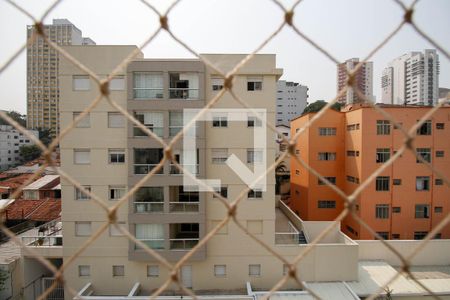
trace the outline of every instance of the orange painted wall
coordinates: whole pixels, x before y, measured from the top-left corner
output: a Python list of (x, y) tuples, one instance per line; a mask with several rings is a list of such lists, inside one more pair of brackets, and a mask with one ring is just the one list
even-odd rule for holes
[[(355, 106), (352, 110), (339, 113), (330, 111), (303, 134), (309, 138), (307, 144), (299, 140), (296, 146), (301, 149), (311, 166), (325, 176), (337, 176), (337, 185), (349, 196), (357, 187), (383, 164), (376, 162), (376, 148), (390, 148), (391, 157), (402, 145), (405, 136), (391, 125), (390, 135), (377, 135), (376, 120), (385, 120), (385, 117), (372, 108)], [(357, 208), (355, 213), (377, 232), (388, 232), (390, 239), (394, 233), (400, 235), (400, 239), (413, 239), (416, 231), (430, 232), (450, 211), (450, 187), (444, 183), (440, 185), (435, 185), (436, 175), (423, 164), (417, 163), (414, 155), (408, 151), (392, 165), (387, 167), (379, 176), (389, 176), (390, 182), (389, 191), (375, 191), (375, 179), (363, 191), (356, 200)], [(291, 206), (299, 210), (300, 216), (306, 220), (333, 220), (342, 208), (343, 202), (339, 201), (336, 210), (317, 209), (317, 200), (327, 197), (339, 199), (339, 197), (326, 186), (318, 186), (316, 177), (300, 167), (301, 178), (295, 178), (295, 169), (291, 167), (293, 187), (298, 184), (303, 192), (299, 195), (292, 194)], [(414, 144), (414, 148), (431, 148), (431, 164), (450, 179), (450, 107), (446, 107), (435, 113), (432, 118), (432, 135), (416, 137)], [(428, 107), (382, 107), (408, 130), (428, 111)], [(355, 239), (374, 239), (373, 235), (350, 216), (347, 216), (342, 223), (342, 231)], [(430, 176), (430, 191), (416, 191), (416, 176)], [(317, 160), (317, 152), (333, 152), (332, 148), (336, 150), (338, 159), (334, 162), (321, 162)], [(376, 204), (389, 204), (389, 219), (376, 219), (375, 210)], [(430, 218), (415, 218), (415, 204), (427, 204), (430, 209)], [(318, 136), (318, 127), (332, 127), (336, 125), (338, 135), (334, 137), (326, 137)], [(293, 120), (291, 124), (292, 130), (303, 125), (313, 114)], [(442, 238), (450, 238), (450, 224), (440, 232)], [(346, 125), (359, 124), (359, 130), (348, 131)], [(359, 156), (347, 156), (347, 151), (359, 151)], [(359, 179), (359, 183), (347, 181), (347, 175)], [(444, 157), (436, 157), (436, 150), (444, 151)], [(444, 129), (436, 129), (436, 123), (444, 123)], [(393, 179), (401, 179), (401, 185), (393, 185)], [(400, 207), (400, 213), (392, 213), (392, 207)], [(435, 212), (435, 207), (442, 207), (442, 212)]]

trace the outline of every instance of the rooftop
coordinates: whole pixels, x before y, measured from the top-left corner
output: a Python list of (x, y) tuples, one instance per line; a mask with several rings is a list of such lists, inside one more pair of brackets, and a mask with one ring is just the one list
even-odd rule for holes
[(23, 190), (37, 190), (45, 188), (50, 189), (59, 184), (59, 175), (46, 175), (26, 186)]
[(61, 212), (61, 199), (31, 200), (17, 199), (9, 205), (5, 211), (6, 220), (23, 220), (46, 221), (50, 221), (55, 219), (59, 217)]

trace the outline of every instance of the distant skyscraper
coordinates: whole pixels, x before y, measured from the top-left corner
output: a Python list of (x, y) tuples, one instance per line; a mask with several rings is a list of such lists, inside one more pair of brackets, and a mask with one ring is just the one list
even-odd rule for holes
[[(370, 100), (374, 100), (373, 91), (373, 62), (365, 62), (361, 67), (357, 73), (356, 80), (356, 85), (361, 92)], [(346, 86), (347, 82), (347, 70), (352, 70), (356, 67), (359, 62), (359, 58), (352, 58), (342, 63), (337, 65), (337, 88), (338, 92)], [(356, 93), (352, 90), (348, 90), (347, 93), (340, 97), (339, 96), (338, 102), (345, 105), (346, 104), (362, 102), (365, 100), (359, 98)]]
[(432, 105), (436, 104), (439, 97), (439, 57), (435, 49), (427, 49), (423, 52), (411, 52), (403, 55), (393, 60), (383, 71), (381, 83), (382, 87), (382, 102), (388, 104), (405, 104), (428, 105)]
[(276, 125), (285, 125), (289, 126), (289, 121), (299, 116), (303, 111), (307, 104), (308, 94), (308, 87), (295, 82), (281, 80), (277, 82), (277, 105), (276, 110), (277, 114), (276, 119)]
[[(53, 136), (59, 135), (59, 114), (58, 110), (59, 104), (58, 75), (58, 52), (45, 43), (43, 37), (37, 36), (34, 42), (27, 45), (27, 127), (32, 129), (41, 128), (50, 128)], [(82, 37), (82, 32), (74, 25), (66, 19), (54, 19), (52, 25), (45, 25), (44, 28), (46, 34), (51, 41), (60, 45), (96, 45), (92, 39)], [(27, 26), (27, 39), (31, 38), (34, 30), (34, 26)]]

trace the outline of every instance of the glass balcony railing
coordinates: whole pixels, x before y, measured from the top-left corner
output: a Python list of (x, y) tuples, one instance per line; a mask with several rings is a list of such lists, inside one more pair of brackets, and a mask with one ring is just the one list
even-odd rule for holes
[(198, 212), (199, 210), (199, 202), (170, 202), (169, 205), (170, 208), (170, 212)]
[(170, 249), (173, 250), (188, 250), (193, 248), (194, 246), (198, 244), (199, 240), (198, 238), (191, 238), (187, 239), (170, 239)]
[[(142, 175), (147, 174), (159, 164), (134, 164), (134, 174), (137, 175)], [(163, 174), (163, 167), (161, 167), (162, 168), (155, 173), (157, 174)]]
[(134, 211), (137, 213), (145, 213), (162, 212), (164, 208), (164, 202), (134, 202)]
[(169, 88), (169, 98), (172, 99), (180, 99), (191, 100), (195, 100), (199, 98), (199, 89), (181, 88)]

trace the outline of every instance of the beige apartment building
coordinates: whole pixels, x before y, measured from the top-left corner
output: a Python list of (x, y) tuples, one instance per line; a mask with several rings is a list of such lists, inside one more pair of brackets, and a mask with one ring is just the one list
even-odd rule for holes
[[(61, 142), (61, 167), (92, 192), (113, 206), (126, 190), (131, 188), (162, 159), (163, 151), (161, 144), (142, 134), (104, 100)], [(167, 162), (162, 170), (146, 182), (119, 212), (119, 222), (140, 240), (172, 262), (177, 261), (226, 216), (227, 212), (222, 203), (209, 192), (184, 192), (182, 176)], [(129, 64), (128, 69), (115, 78), (111, 84), (111, 98), (124, 107), (153, 132), (168, 142), (182, 127), (182, 110), (186, 108), (201, 108), (223, 87), (223, 81), (198, 59), (172, 60), (159, 60), (145, 59), (141, 57)], [(245, 281), (251, 281), (257, 288), (270, 288), (283, 274), (283, 264), (243, 233), (234, 223), (225, 226), (207, 245), (195, 254), (181, 270), (181, 279), (185, 285), (195, 290), (234, 290), (243, 288)], [(70, 267), (65, 278), (70, 285), (79, 290), (90, 282), (100, 295), (123, 295), (138, 281), (144, 293), (149, 293), (159, 287), (168, 276), (167, 270), (145, 252), (111, 227), (109, 231), (101, 235)], [(253, 147), (253, 126), (259, 126), (250, 119), (241, 122), (229, 121), (225, 112), (212, 121), (198, 122), (197, 160), (191, 168), (196, 171), (199, 178), (216, 178), (221, 180), (221, 194), (232, 201), (246, 186), (224, 162), (233, 153), (250, 168), (262, 157)], [(283, 205), (285, 213), (276, 207), (274, 187), (275, 183), (274, 172), (267, 175), (267, 191), (252, 190), (239, 206), (238, 218), (247, 229), (269, 245), (291, 258), (299, 253), (299, 241), (307, 242), (300, 220)], [(62, 181), (63, 209), (62, 218), (64, 242), (62, 259), (68, 259), (106, 220), (105, 213), (96, 203), (78, 191), (69, 182)], [(237, 94), (253, 107), (267, 110), (267, 120), (275, 121), (275, 104), (276, 82), (283, 72), (275, 66), (275, 55), (258, 55), (240, 70), (233, 83)], [(60, 61), (61, 127), (65, 127), (99, 94), (95, 83), (65, 59)], [(123, 46), (106, 46), (82, 47), (72, 46), (64, 49), (104, 78), (135, 47)], [(314, 251), (301, 265), (315, 264), (314, 271), (302, 272), (307, 280), (325, 280), (329, 274), (325, 271), (330, 264), (343, 264), (347, 260), (322, 259), (317, 263)], [(245, 55), (204, 55), (223, 71), (231, 70)], [(214, 107), (226, 109), (243, 108), (227, 93)], [(267, 164), (272, 163), (276, 148), (273, 133), (267, 131)], [(357, 277), (357, 265), (340, 273), (339, 278), (346, 281)], [(331, 240), (342, 241), (346, 239), (336, 229)], [(174, 155), (180, 155), (182, 143), (176, 145)]]
[[(58, 79), (59, 57), (58, 52), (47, 44), (41, 36), (36, 36), (36, 39), (31, 43), (27, 43), (27, 128), (32, 129), (43, 128), (50, 129), (53, 137), (59, 135), (59, 101), (60, 95)], [(44, 25), (44, 31), (50, 41), (62, 46), (69, 45), (96, 45), (92, 39), (86, 37), (82, 37), (82, 32), (76, 26), (66, 19), (53, 19), (53, 24)], [(35, 30), (35, 26), (27, 26), (27, 40), (30, 40)]]

